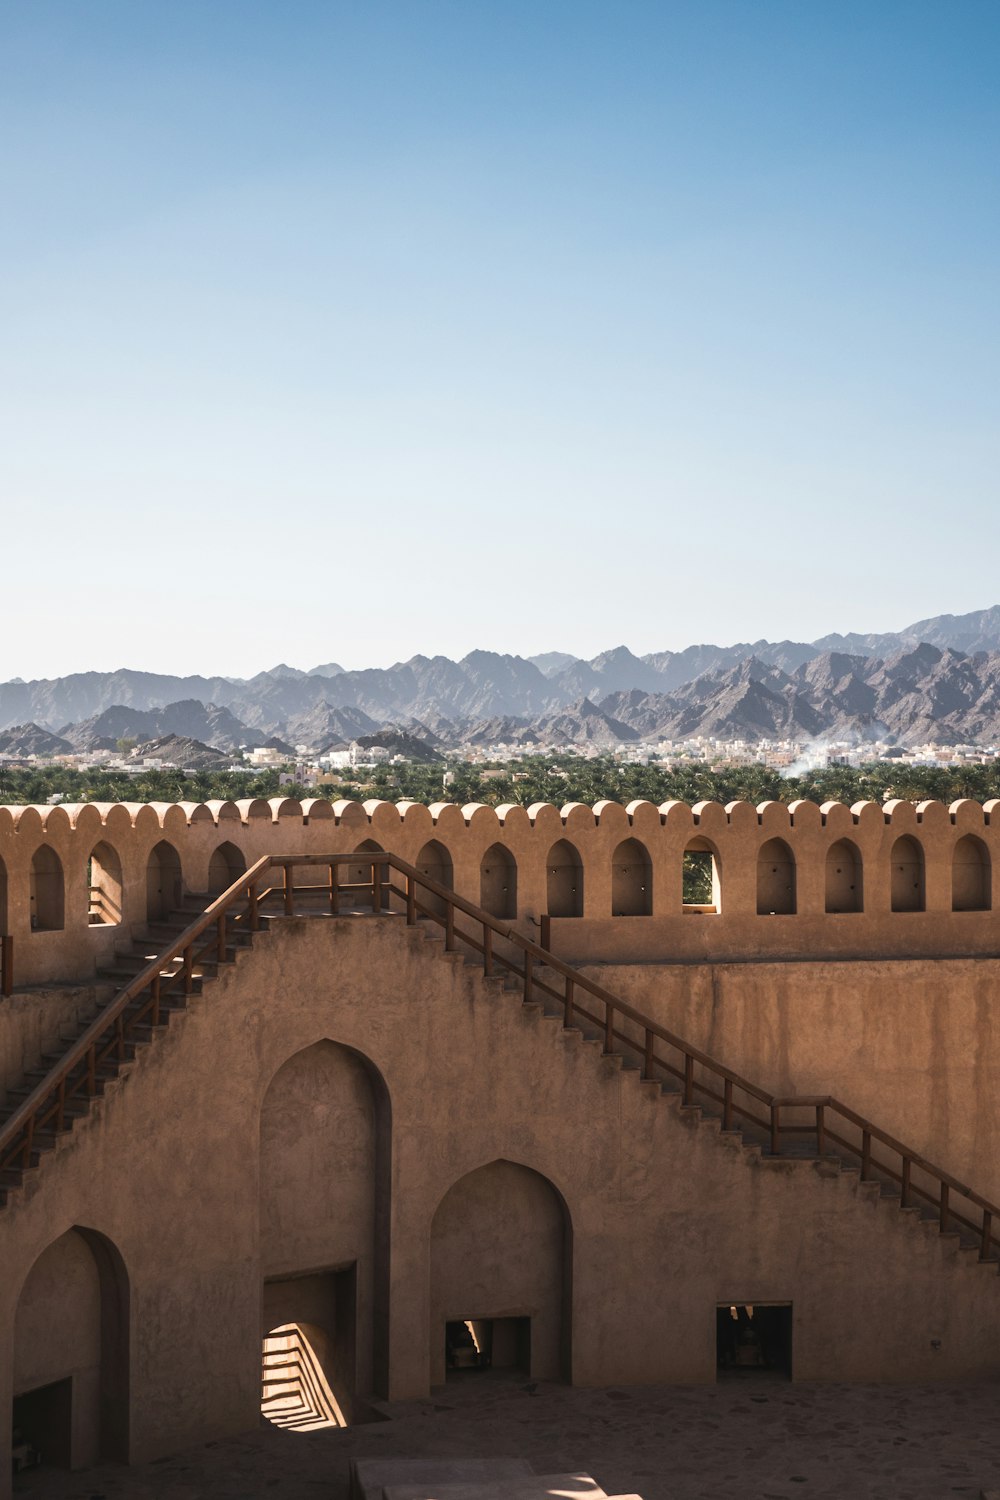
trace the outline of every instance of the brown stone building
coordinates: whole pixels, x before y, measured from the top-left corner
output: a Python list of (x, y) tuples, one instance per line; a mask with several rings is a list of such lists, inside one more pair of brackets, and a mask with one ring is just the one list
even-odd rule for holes
[(753, 1307), (768, 1363), (801, 1380), (927, 1380), (1000, 1374), (1000, 1220), (997, 1154), (1000, 804), (697, 805), (498, 808), (283, 801), (194, 805), (0, 808), (0, 917), (7, 993), (0, 1001), (0, 1439), (0, 1496), (8, 1474), (11, 1433), (29, 1450), (44, 1429), (48, 1462), (85, 1465), (103, 1454), (139, 1461), (253, 1426), (262, 1405), (262, 1348), (299, 1351), (309, 1399), (348, 1418), (367, 1395), (423, 1396), (462, 1356), (455, 1340), (465, 1327), (495, 1361), (579, 1384), (711, 1381), (738, 1353), (735, 1333)]

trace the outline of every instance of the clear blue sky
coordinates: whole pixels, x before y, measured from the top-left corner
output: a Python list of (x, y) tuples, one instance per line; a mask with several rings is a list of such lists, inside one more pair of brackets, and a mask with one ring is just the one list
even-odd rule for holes
[(900, 626), (923, 616), (998, 603), (1000, 324), (1000, 7), (995, 0), (614, 0), (351, 0), (85, 0), (10, 2), (0, 10), (0, 544), (3, 554), (0, 678), (121, 666), (248, 673), (275, 662), (377, 665), (420, 652), (650, 649)]

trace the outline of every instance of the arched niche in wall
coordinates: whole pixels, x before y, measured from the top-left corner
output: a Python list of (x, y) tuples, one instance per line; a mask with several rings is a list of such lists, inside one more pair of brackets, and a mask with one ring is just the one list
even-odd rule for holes
[(51, 846), (43, 844), (35, 852), (32, 859), (30, 875), (30, 923), (32, 931), (50, 931), (63, 929), (65, 908), (64, 875), (62, 863), (57, 853)]
[(55, 1240), (36, 1260), (21, 1289), (16, 1310), (14, 1333), (13, 1426), (21, 1441), (37, 1453), (45, 1467), (72, 1469), (87, 1467), (103, 1459), (128, 1460), (129, 1365), (129, 1282), (122, 1258), (111, 1241), (89, 1229), (74, 1228)]
[(564, 839), (555, 843), (549, 851), (546, 862), (547, 882), (547, 913), (553, 917), (582, 917), (584, 908), (584, 872), (581, 858), (576, 846)]
[(825, 911), (832, 914), (861, 912), (863, 908), (863, 872), (860, 851), (851, 840), (843, 839), (832, 844), (827, 852), (825, 868)]
[(147, 922), (164, 922), (181, 906), (183, 897), (182, 867), (179, 852), (166, 840), (160, 840), (151, 851), (147, 862), (146, 885), (146, 900)]
[(326, 1038), (294, 1054), (276, 1071), (264, 1095), (260, 1115), (260, 1253), (264, 1279), (261, 1336), (264, 1342), (277, 1327), (307, 1324), (322, 1331), (323, 1343), (310, 1342), (314, 1352), (321, 1354), (323, 1374), (346, 1420), (350, 1421), (357, 1392), (385, 1388), (387, 1376), (388, 1259), (391, 1123), (389, 1097), (383, 1078), (368, 1058)]
[(6, 867), (2, 859), (0, 859), (0, 935), (8, 935), (8, 884)]
[(762, 845), (758, 853), (757, 868), (757, 914), (794, 914), (796, 910), (796, 872), (794, 856), (788, 844), (780, 838), (773, 838)]
[(247, 867), (245, 857), (240, 849), (230, 841), (225, 841), (212, 852), (209, 864), (209, 875), (208, 894), (213, 897), (220, 895), (244, 874)]
[(722, 882), (720, 857), (716, 846), (704, 836), (698, 836), (688, 841), (682, 857), (682, 899), (684, 911), (690, 913), (719, 914), (722, 909)]
[(495, 843), (484, 853), (480, 868), (480, 905), (495, 918), (514, 920), (517, 915), (517, 865), (513, 855), (503, 844)]
[[(367, 839), (356, 846), (354, 852), (358, 857), (357, 861), (351, 860), (341, 871), (341, 883), (349, 885), (371, 885), (373, 869), (371, 860), (364, 856), (384, 852), (382, 846), (373, 839)], [(359, 899), (364, 899), (363, 893), (357, 893)]]
[(527, 1167), (501, 1159), (468, 1173), (452, 1186), (438, 1205), (431, 1225), (431, 1384), (440, 1384), (450, 1364), (456, 1364), (457, 1334), (467, 1327), (474, 1343), (489, 1350), (488, 1358), (494, 1367), (509, 1366), (539, 1379), (569, 1378), (569, 1358), (572, 1225), (563, 1197), (547, 1178)]
[(903, 835), (893, 844), (890, 856), (891, 878), (891, 909), (895, 912), (922, 912), (925, 906), (924, 867), (923, 851), (918, 841), (910, 835)]
[(120, 858), (115, 848), (105, 840), (97, 843), (91, 852), (88, 863), (89, 921), (91, 925), (119, 925), (122, 920), (122, 868)]
[[(438, 840), (430, 840), (419, 851), (414, 861), (415, 866), (422, 874), (449, 890), (454, 889), (454, 876), (451, 855), (445, 846)], [(446, 905), (445, 899), (425, 889), (418, 888), (417, 900), (431, 911), (443, 915)]]
[(991, 909), (991, 864), (989, 852), (984, 842), (970, 833), (959, 839), (954, 848), (952, 867), (952, 910), (957, 911), (987, 911)]
[(647, 916), (652, 914), (652, 866), (647, 847), (636, 838), (629, 838), (619, 844), (612, 854), (611, 908), (613, 916)]

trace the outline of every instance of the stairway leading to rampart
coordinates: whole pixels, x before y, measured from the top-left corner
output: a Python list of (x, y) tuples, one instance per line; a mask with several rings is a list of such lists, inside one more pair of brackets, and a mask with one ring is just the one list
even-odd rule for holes
[[(760, 1161), (809, 1156), (828, 1170), (855, 1172), (869, 1195), (886, 1199), (956, 1240), (973, 1258), (995, 1270), (1000, 1254), (999, 1207), (832, 1096), (775, 1096), (658, 1024), (549, 951), (391, 853), (263, 858), (207, 906), (194, 896), (164, 921), (152, 923), (104, 976), (119, 984), (114, 998), (93, 1011), (9, 1093), (0, 1120), (0, 1208), (63, 1136), (87, 1119), (94, 1102), (217, 975), (282, 918), (366, 917), (416, 925), (446, 953), (479, 967), (484, 985), (516, 992), (522, 1006), (581, 1034), (601, 1055), (635, 1071), (693, 1124), (724, 1132)], [(371, 878), (344, 883), (348, 865), (355, 877), (360, 866)]]

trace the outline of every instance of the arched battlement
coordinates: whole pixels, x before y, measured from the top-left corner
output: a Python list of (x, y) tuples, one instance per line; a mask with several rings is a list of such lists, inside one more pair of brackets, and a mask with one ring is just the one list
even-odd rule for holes
[[(140, 934), (149, 918), (148, 864), (158, 844), (171, 846), (183, 872), (179, 886), (172, 875), (171, 895), (218, 888), (208, 871), (219, 845), (231, 846), (228, 868), (235, 871), (269, 854), (344, 854), (374, 846), (415, 864), (424, 847), (434, 841), (459, 896), (479, 904), (484, 855), (496, 846), (509, 856), (517, 879), (498, 876), (505, 917), (537, 936), (540, 917), (551, 917), (550, 941), (564, 957), (610, 961), (766, 957), (906, 957), (990, 954), (997, 944), (993, 914), (1000, 906), (1000, 801), (824, 803), (664, 802), (504, 805), (399, 802), (277, 798), (211, 802), (0, 806), (0, 856), (6, 875), (6, 930), (15, 942), (15, 984), (88, 980), (112, 958), (116, 943)], [(106, 881), (122, 912), (118, 924), (93, 919), (87, 869), (98, 844), (115, 851), (121, 868)], [(631, 839), (645, 849), (648, 901), (615, 900), (616, 850)], [(684, 899), (694, 839), (707, 839), (713, 867), (696, 882), (703, 900)], [(784, 895), (760, 890), (761, 864), (781, 843), (783, 854), (768, 867), (775, 882), (784, 873)], [(553, 878), (549, 854), (557, 844), (574, 850)], [(44, 845), (46, 870), (34, 870), (34, 908), (43, 892), (45, 912), (32, 911), (33, 863)], [(63, 913), (59, 916), (54, 859), (63, 870)], [(695, 925), (683, 919), (697, 909), (722, 920)]]

